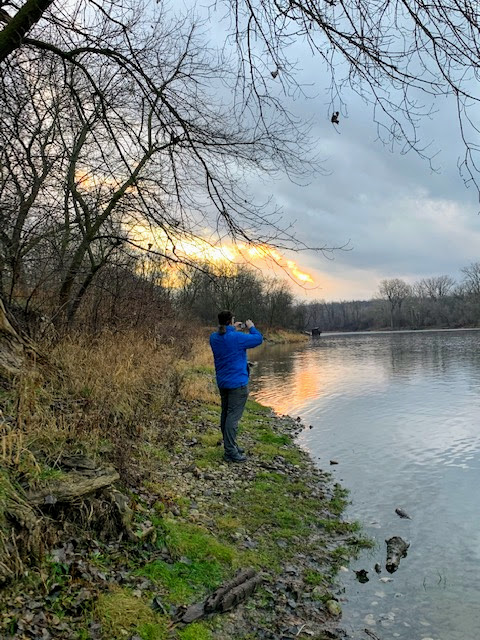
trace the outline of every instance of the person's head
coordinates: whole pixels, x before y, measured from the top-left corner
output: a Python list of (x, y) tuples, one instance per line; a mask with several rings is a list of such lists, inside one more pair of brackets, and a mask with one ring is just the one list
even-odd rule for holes
[(234, 317), (233, 313), (231, 311), (226, 310), (219, 312), (218, 316), (219, 328), (219, 333), (226, 333), (226, 326), (231, 325), (233, 321)]

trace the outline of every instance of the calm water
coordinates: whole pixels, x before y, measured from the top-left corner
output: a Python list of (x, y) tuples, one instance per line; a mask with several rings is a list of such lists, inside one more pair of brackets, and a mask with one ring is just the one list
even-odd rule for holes
[[(377, 548), (365, 552), (341, 577), (346, 589), (343, 624), (354, 638), (368, 638), (363, 629), (368, 628), (382, 640), (478, 640), (480, 636), (480, 331), (329, 335), (299, 347), (278, 346), (251, 353), (258, 363), (254, 375), (255, 398), (281, 413), (301, 417), (308, 428), (300, 435), (300, 443), (309, 450), (322, 468), (331, 470), (337, 480), (351, 491), (352, 504), (347, 515), (362, 522), (367, 534), (377, 540)], [(398, 534), (411, 543), (409, 553), (392, 576), (384, 570), (386, 546), (384, 539)], [(352, 569), (368, 569), (370, 582), (359, 584)], [(377, 561), (383, 566), (381, 577), (392, 577), (392, 582), (382, 583), (373, 568)], [(404, 509), (413, 520), (401, 520), (395, 513), (396, 506)], [(339, 462), (338, 466), (329, 466), (330, 458)]]

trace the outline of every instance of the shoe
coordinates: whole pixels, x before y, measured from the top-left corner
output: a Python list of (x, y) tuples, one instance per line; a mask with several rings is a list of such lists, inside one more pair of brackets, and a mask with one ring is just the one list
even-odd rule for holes
[(234, 463), (244, 462), (248, 459), (247, 458), (246, 456), (242, 454), (238, 454), (236, 455), (230, 456), (224, 455), (224, 460), (227, 462), (236, 462)]
[(237, 446), (237, 450), (239, 454), (244, 454), (245, 452), (246, 451), (242, 448)]

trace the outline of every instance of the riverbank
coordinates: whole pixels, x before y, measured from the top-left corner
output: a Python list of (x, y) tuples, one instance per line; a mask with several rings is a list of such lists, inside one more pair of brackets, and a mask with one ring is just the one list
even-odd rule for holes
[(289, 344), (304, 343), (309, 341), (311, 336), (309, 336), (303, 333), (280, 329), (265, 330), (264, 337), (266, 342), (274, 344)]
[[(63, 432), (51, 430), (48, 444), (46, 430), (27, 440), (14, 457), (3, 456), (4, 489), (8, 481), (22, 497), (34, 488), (48, 488), (36, 514), (42, 518), (42, 548), (36, 559), (20, 552), (15, 579), (6, 580), (1, 593), (0, 629), (2, 637), (23, 640), (27, 638), (94, 640), (162, 640), (168, 638), (183, 640), (234, 640), (343, 637), (338, 629), (341, 608), (333, 587), (336, 573), (364, 543), (355, 524), (342, 521), (341, 515), (346, 503), (346, 493), (326, 474), (316, 469), (307, 454), (297, 447), (293, 438), (302, 425), (292, 418), (275, 416), (269, 409), (249, 401), (239, 438), (250, 458), (241, 466), (224, 464), (218, 426), (219, 409), (212, 388), (212, 369), (191, 355), (179, 366), (182, 373), (182, 392), (155, 409), (150, 390), (149, 411), (135, 407), (141, 421), (123, 425), (121, 445), (115, 446), (115, 430), (92, 434)], [(219, 586), (247, 567), (255, 571), (259, 584), (255, 592), (228, 612), (212, 614), (186, 624), (181, 621), (183, 607), (201, 602)], [(100, 467), (111, 463), (121, 475), (114, 485), (64, 502), (58, 498), (58, 484), (70, 478), (72, 466), (86, 467), (98, 480)], [(38, 382), (38, 375), (28, 378), (35, 391), (23, 382), (23, 400), (36, 398), (38, 412), (41, 389), (53, 414), (73, 415), (63, 396), (47, 394), (46, 381)], [(14, 414), (13, 399), (3, 395), (4, 424), (9, 424), (7, 411)], [(131, 387), (135, 367), (117, 373)], [(91, 378), (89, 396), (95, 408), (99, 391)], [(89, 414), (88, 406), (76, 404), (80, 424)], [(17, 547), (22, 542), (22, 524), (14, 521)], [(110, 378), (110, 386), (117, 403), (124, 397)], [(9, 514), (8, 493), (2, 492), (2, 512)], [(141, 386), (138, 380), (129, 393), (139, 393)], [(28, 468), (27, 461), (35, 457), (36, 468)], [(6, 530), (2, 539), (5, 550), (9, 542)], [(80, 365), (79, 350), (74, 348), (76, 364)], [(9, 436), (16, 432), (11, 422)], [(148, 371), (157, 363), (150, 361)]]

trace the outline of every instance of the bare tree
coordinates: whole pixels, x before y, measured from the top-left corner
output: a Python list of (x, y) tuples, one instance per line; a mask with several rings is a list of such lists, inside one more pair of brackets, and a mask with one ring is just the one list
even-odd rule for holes
[[(460, 136), (465, 143), (464, 178), (476, 181), (478, 145), (476, 69), (479, 65), (479, 13), (474, 1), (436, 0), (426, 4), (411, 0), (309, 0), (282, 2), (263, 0), (217, 0), (208, 8), (226, 34), (223, 51), (212, 50), (202, 32), (206, 27), (147, 2), (128, 0), (77, 0), (63, 4), (46, 0), (0, 1), (0, 72), (5, 90), (0, 107), (14, 123), (15, 77), (23, 80), (26, 114), (32, 123), (43, 123), (37, 134), (23, 119), (13, 135), (18, 152), (6, 155), (0, 192), (7, 200), (7, 215), (1, 226), (3, 249), (0, 266), (7, 268), (9, 281), (2, 289), (12, 295), (16, 285), (23, 286), (26, 261), (36, 252), (56, 254), (57, 312), (71, 322), (94, 279), (117, 250), (136, 243), (132, 229), (139, 225), (161, 230), (162, 248), (157, 252), (170, 261), (186, 261), (177, 250), (180, 237), (199, 237), (209, 228), (213, 243), (226, 238), (287, 248), (305, 248), (266, 201), (263, 207), (243, 188), (243, 178), (255, 172), (287, 172), (292, 178), (310, 171), (308, 127), (303, 127), (287, 109), (285, 97), (299, 91), (292, 43), (306, 44), (330, 74), (331, 110), (341, 118), (347, 114), (348, 91), (355, 91), (371, 104), (379, 135), (385, 143), (428, 156), (418, 131), (422, 117), (431, 115), (437, 96), (451, 95), (457, 104)], [(37, 113), (39, 99), (48, 100), (52, 89), (58, 94), (57, 111), (44, 108)], [(232, 45), (238, 52), (238, 67), (230, 63)], [(20, 148), (19, 140), (34, 140), (33, 147)], [(27, 171), (21, 174), (22, 157), (27, 159)]]
[(372, 105), (374, 118), (380, 139), (393, 148), (398, 145), (403, 152), (413, 149), (423, 157), (429, 157), (428, 143), (423, 142), (419, 129), (424, 118), (432, 115), (437, 108), (437, 97), (452, 96), (458, 116), (457, 131), (465, 146), (465, 155), (460, 165), (465, 181), (477, 182), (479, 146), (476, 141), (480, 125), (477, 106), (480, 98), (476, 73), (480, 60), (480, 14), (475, 0), (434, 0), (428, 3), (411, 0), (292, 0), (286, 2), (271, 2), (267, 0), (217, 0), (215, 5), (227, 6), (234, 18), (231, 23), (239, 56), (239, 77), (248, 79), (241, 89), (250, 88), (249, 98), (253, 100), (273, 101), (271, 89), (272, 81), (288, 94), (297, 86), (297, 71), (292, 51), (292, 43), (304, 42), (330, 76), (330, 113), (336, 114), (335, 121), (348, 113), (348, 94), (351, 90)]
[[(285, 2), (262, 0), (216, 0), (211, 3), (209, 19), (216, 15), (220, 30), (224, 29), (227, 52), (233, 42), (239, 53), (237, 112), (260, 106), (265, 123), (274, 111), (284, 110), (278, 87), (289, 93), (297, 89), (296, 52), (291, 48), (294, 43), (303, 42), (330, 74), (331, 112), (347, 115), (348, 90), (354, 91), (373, 106), (373, 115), (381, 137), (388, 145), (400, 144), (403, 150), (412, 148), (424, 156), (429, 153), (418, 132), (422, 117), (430, 116), (436, 108), (436, 98), (451, 95), (456, 102), (459, 125), (458, 131), (466, 149), (462, 165), (467, 179), (476, 179), (478, 147), (475, 138), (478, 128), (475, 108), (479, 98), (475, 71), (479, 65), (480, 15), (475, 0), (434, 0), (428, 3), (409, 0), (292, 0)], [(0, 4), (5, 25), (0, 32), (0, 62), (25, 47), (50, 48), (70, 63), (82, 68), (84, 54), (96, 47), (97, 55), (114, 62), (120, 58), (92, 27), (98, 25), (98, 17), (105, 16), (119, 31), (130, 28), (133, 6), (126, 0), (83, 0), (62, 5), (46, 0), (19, 0)], [(89, 35), (88, 42), (81, 42), (80, 33)], [(58, 34), (65, 46), (58, 46)], [(129, 38), (132, 44), (135, 35), (133, 31)]]
[(276, 327), (289, 327), (292, 314), (292, 308), (294, 297), (286, 281), (275, 277), (270, 277), (263, 280), (262, 293), (262, 303), (261, 307), (262, 315), (262, 321), (266, 323), (269, 328)]
[(463, 282), (464, 292), (475, 297), (480, 298), (480, 262), (474, 262), (469, 265), (461, 269), (461, 270), (464, 275)]
[(451, 277), (447, 275), (443, 275), (423, 279), (417, 283), (414, 288), (419, 295), (430, 298), (435, 301), (448, 296), (451, 292), (455, 284), (455, 280)]
[[(71, 323), (92, 281), (119, 247), (146, 248), (136, 239), (136, 228), (149, 229), (159, 241), (152, 251), (173, 263), (189, 263), (189, 257), (176, 248), (184, 238), (195, 240), (210, 229), (212, 243), (224, 238), (291, 248), (299, 246), (291, 227), (286, 228), (267, 202), (263, 207), (243, 189), (242, 175), (281, 169), (299, 175), (308, 168), (306, 135), (280, 111), (266, 122), (251, 110), (237, 115), (221, 86), (235, 82), (235, 74), (218, 54), (206, 47), (198, 26), (137, 3), (113, 2), (108, 13), (99, 4), (95, 13), (83, 11), (85, 3), (77, 2), (75, 26), (65, 32), (68, 16), (60, 12), (41, 23), (16, 53), (6, 60), (1, 70), (3, 95), (10, 126), (3, 131), (6, 168), (1, 178), (2, 206), (9, 212), (2, 222), (3, 262), (9, 269), (10, 293), (21, 283), (21, 266), (44, 237), (55, 259), (52, 263), (57, 294), (56, 317)], [(26, 111), (17, 119), (19, 103)], [(29, 233), (35, 242), (26, 241)]]
[(389, 303), (390, 319), (390, 325), (393, 330), (394, 327), (395, 310), (400, 314), (402, 305), (404, 301), (411, 293), (411, 287), (401, 279), (395, 278), (393, 279), (386, 279), (381, 281), (379, 288), (379, 295), (382, 299), (386, 299)]

